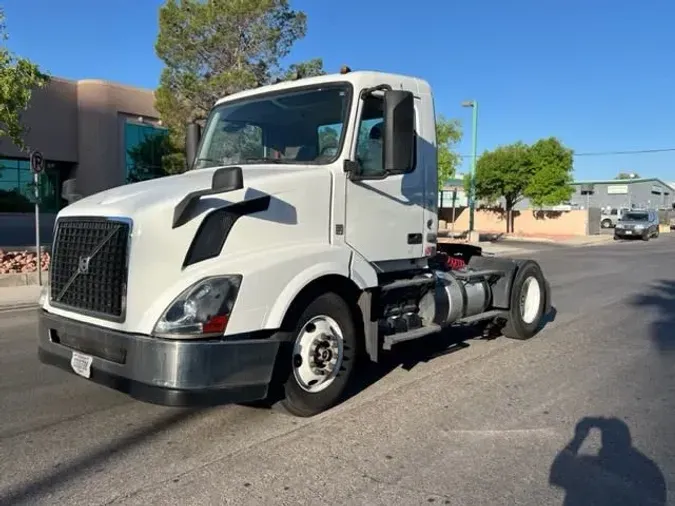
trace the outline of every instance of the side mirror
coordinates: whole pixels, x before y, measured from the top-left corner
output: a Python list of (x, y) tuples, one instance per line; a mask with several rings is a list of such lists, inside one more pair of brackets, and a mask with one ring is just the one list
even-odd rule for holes
[(185, 143), (187, 166), (188, 169), (192, 168), (194, 162), (196, 158), (201, 135), (201, 126), (196, 123), (189, 123), (187, 126)]
[(413, 167), (413, 152), (415, 143), (414, 134), (415, 136), (414, 123), (415, 118), (414, 111), (414, 97), (412, 92), (400, 90), (386, 90), (384, 94), (384, 131), (383, 136), (384, 168), (387, 173), (404, 173), (410, 171)]

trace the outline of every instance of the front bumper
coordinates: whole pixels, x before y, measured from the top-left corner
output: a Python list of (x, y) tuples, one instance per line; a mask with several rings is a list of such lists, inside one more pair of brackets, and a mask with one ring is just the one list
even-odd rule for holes
[(41, 362), (59, 367), (72, 373), (71, 361), (74, 351), (92, 357), (89, 380), (125, 393), (136, 399), (157, 404), (175, 406), (210, 405), (231, 402), (245, 402), (264, 399), (267, 395), (281, 341), (274, 335), (259, 339), (239, 339), (185, 340), (177, 341), (130, 334), (78, 322), (51, 314), (41, 309), (38, 317), (39, 323), (38, 354)]
[(645, 233), (645, 229), (638, 230), (632, 229), (617, 229), (615, 228), (614, 232), (614, 236), (618, 238), (624, 239), (637, 237), (638, 238), (643, 237)]

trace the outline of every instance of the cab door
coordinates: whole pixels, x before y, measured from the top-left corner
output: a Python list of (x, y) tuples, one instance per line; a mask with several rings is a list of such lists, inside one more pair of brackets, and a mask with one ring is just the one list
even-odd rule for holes
[[(359, 178), (347, 177), (346, 182), (345, 201), (345, 242), (370, 262), (420, 258), (424, 256), (423, 224), (424, 218), (424, 182), (423, 171), (419, 168), (419, 146), (415, 147), (414, 163), (411, 170), (403, 174), (386, 174), (384, 167), (383, 136), (384, 132), (384, 97), (382, 91), (361, 97), (358, 112), (357, 138), (351, 159), (359, 166)], [(415, 129), (419, 132), (419, 101), (415, 98)]]

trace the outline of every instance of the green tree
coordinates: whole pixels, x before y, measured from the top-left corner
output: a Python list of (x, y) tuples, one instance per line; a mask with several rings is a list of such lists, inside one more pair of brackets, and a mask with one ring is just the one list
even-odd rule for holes
[(33, 91), (46, 85), (49, 79), (45, 73), (41, 72), (37, 65), (24, 58), (15, 55), (4, 45), (8, 37), (6, 30), (4, 11), (0, 7), (0, 137), (8, 137), (16, 147), (22, 150), (27, 149), (24, 137), (27, 132), (26, 128), (22, 121), (22, 114), (28, 108)]
[(462, 137), (462, 131), (460, 122), (455, 119), (448, 120), (440, 114), (436, 121), (437, 153), (438, 187), (440, 192), (444, 184), (455, 175), (457, 169), (461, 162), (461, 156), (456, 152), (455, 147)]
[(291, 64), (288, 69), (284, 74), (283, 80), (290, 80), (300, 78), (311, 77), (325, 75), (326, 73), (323, 67), (323, 60), (320, 58), (316, 58), (305, 62)]
[(185, 124), (192, 121), (203, 122), (211, 108), (218, 99), (243, 90), (295, 77), (297, 72), (306, 76), (324, 73), (322, 60), (318, 59), (292, 65), (285, 70), (280, 67), (280, 60), (288, 55), (294, 42), (306, 34), (306, 15), (290, 8), (287, 0), (167, 0), (159, 11), (159, 33), (155, 47), (156, 53), (165, 64), (156, 93), (156, 107), (170, 131), (174, 153), (167, 155), (167, 162), (175, 169), (179, 169), (184, 145)]
[(618, 180), (621, 179), (629, 179), (640, 178), (640, 175), (636, 173), (632, 172), (626, 172), (622, 171), (614, 178)]
[(525, 195), (535, 207), (552, 206), (560, 204), (569, 200), (574, 192), (572, 185), (573, 179), (573, 151), (562, 145), (558, 139), (551, 137), (538, 141), (529, 148), (530, 162), (534, 170), (533, 175), (524, 191)]
[[(514, 206), (524, 198), (524, 193), (534, 173), (534, 168), (531, 162), (529, 147), (521, 141), (510, 145), (500, 146), (493, 150), (484, 153), (477, 159), (475, 178), (475, 198), (486, 200), (491, 203), (495, 203), (499, 198), (503, 198), (507, 215), (507, 232), (512, 231), (512, 211)], [(468, 174), (464, 179), (465, 191), (469, 194), (470, 181)]]
[[(476, 198), (494, 203), (502, 197), (507, 217), (507, 232), (513, 232), (513, 209), (517, 203), (527, 198), (537, 207), (559, 204), (568, 200), (574, 191), (572, 187), (573, 151), (566, 148), (554, 137), (540, 140), (531, 146), (521, 142), (498, 147), (492, 151), (487, 151), (478, 159), (476, 169)], [(468, 192), (469, 182), (468, 175), (465, 179), (465, 187)]]

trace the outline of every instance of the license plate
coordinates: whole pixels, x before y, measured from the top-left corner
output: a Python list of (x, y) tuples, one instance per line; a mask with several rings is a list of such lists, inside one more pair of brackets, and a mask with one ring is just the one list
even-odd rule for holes
[(624, 233), (627, 235), (631, 235), (632, 233), (632, 231), (628, 230), (627, 229)]
[(90, 378), (91, 374), (91, 365), (94, 357), (77, 352), (73, 352), (70, 363), (72, 368), (75, 373), (81, 376), (86, 378)]

